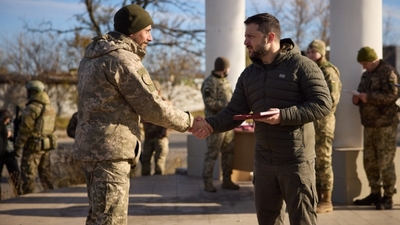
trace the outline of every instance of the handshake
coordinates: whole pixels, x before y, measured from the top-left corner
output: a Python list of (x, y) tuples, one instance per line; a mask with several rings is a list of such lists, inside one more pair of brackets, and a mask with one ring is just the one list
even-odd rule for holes
[(196, 117), (193, 123), (192, 127), (191, 127), (187, 130), (192, 133), (195, 136), (200, 139), (203, 139), (207, 137), (212, 133), (213, 133), (213, 129), (211, 126), (203, 117), (199, 116), (197, 117)]

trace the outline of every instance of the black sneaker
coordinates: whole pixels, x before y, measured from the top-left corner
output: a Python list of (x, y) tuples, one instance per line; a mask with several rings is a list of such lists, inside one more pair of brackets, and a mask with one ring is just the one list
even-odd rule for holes
[(380, 194), (372, 194), (372, 193), (366, 197), (362, 199), (358, 199), (353, 202), (356, 205), (376, 205), (380, 203), (382, 198)]
[(377, 211), (378, 210), (391, 209), (393, 208), (393, 202), (392, 197), (390, 197), (384, 196), (381, 200), (376, 206)]

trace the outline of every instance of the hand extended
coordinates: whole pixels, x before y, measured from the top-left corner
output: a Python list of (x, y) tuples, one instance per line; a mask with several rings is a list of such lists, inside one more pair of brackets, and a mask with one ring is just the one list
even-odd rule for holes
[(192, 132), (193, 135), (200, 139), (203, 139), (210, 135), (212, 132), (213, 134), (213, 129), (210, 124), (208, 124), (206, 120), (200, 116), (199, 116), (194, 120), (193, 125), (193, 126), (187, 131)]
[[(254, 119), (254, 121), (267, 123), (270, 124), (274, 125), (275, 124), (280, 124), (281, 122), (281, 117), (280, 113), (276, 113), (278, 114), (269, 115), (271, 116), (266, 116), (256, 119)], [(270, 111), (281, 111), (277, 108), (271, 108)]]

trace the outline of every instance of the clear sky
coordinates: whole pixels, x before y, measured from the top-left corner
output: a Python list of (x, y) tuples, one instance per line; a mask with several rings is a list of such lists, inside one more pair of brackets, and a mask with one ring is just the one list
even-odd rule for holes
[[(0, 43), (3, 37), (7, 37), (9, 38), (23, 33), (23, 26), (26, 22), (32, 27), (44, 22), (51, 21), (54, 28), (66, 28), (64, 29), (72, 28), (76, 22), (72, 15), (80, 13), (85, 11), (83, 4), (79, 3), (79, 0), (0, 0)], [(390, 16), (394, 21), (393, 23), (397, 30), (398, 36), (398, 45), (400, 45), (400, 26), (397, 25), (400, 24), (400, 0), (383, 0), (383, 16)], [(109, 0), (106, 2), (117, 5), (122, 2), (118, 0)], [(197, 0), (204, 3), (205, 0)], [(250, 0), (246, 0), (246, 3), (251, 1)]]

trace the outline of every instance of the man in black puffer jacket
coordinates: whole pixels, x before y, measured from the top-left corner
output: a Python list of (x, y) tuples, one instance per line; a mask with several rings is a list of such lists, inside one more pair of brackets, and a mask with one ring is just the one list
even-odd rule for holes
[[(283, 202), (286, 202), (291, 224), (305, 224), (309, 225), (317, 223), (316, 210), (317, 196), (315, 182), (315, 135), (313, 121), (320, 119), (329, 114), (332, 104), (330, 94), (322, 72), (314, 62), (301, 55), (299, 48), (289, 39), (280, 40), (280, 28), (279, 21), (272, 15), (264, 13), (249, 17), (245, 22), (246, 30), (244, 43), (248, 50), (253, 64), (247, 67), (239, 77), (231, 100), (225, 109), (215, 116), (206, 118), (207, 122), (211, 125), (215, 132), (223, 132), (234, 128), (241, 124), (244, 120), (234, 120), (234, 115), (239, 114), (258, 113), (266, 111), (275, 111), (276, 114), (256, 119), (255, 133), (256, 139), (254, 167), (254, 180), (255, 204), (259, 224), (283, 224), (284, 213)], [(199, 132), (194, 132), (195, 135), (201, 138), (206, 134)]]

